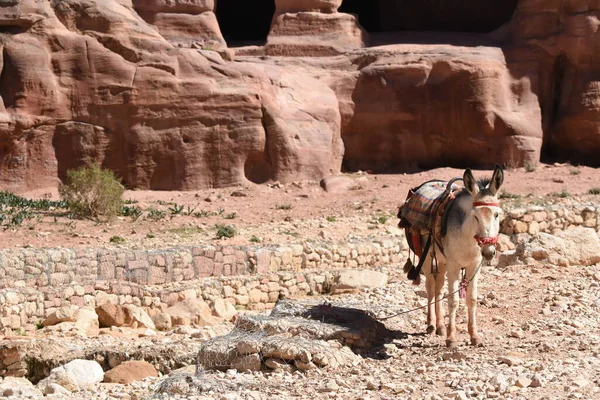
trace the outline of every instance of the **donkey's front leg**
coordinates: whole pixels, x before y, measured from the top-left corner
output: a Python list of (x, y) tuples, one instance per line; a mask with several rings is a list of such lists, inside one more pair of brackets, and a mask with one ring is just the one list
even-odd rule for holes
[(457, 343), (456, 334), (456, 315), (459, 304), (459, 295), (458, 291), (459, 287), (459, 277), (460, 267), (456, 266), (450, 266), (449, 264), (447, 273), (448, 283), (448, 290), (449, 320), (446, 343), (448, 347), (455, 347)]
[(435, 301), (436, 329), (436, 334), (440, 336), (446, 336), (446, 329), (444, 323), (444, 316), (442, 304), (443, 298), (443, 292), (445, 280), (445, 266), (441, 265), (440, 266), (439, 272), (435, 280)]
[(467, 272), (467, 277), (472, 277), (470, 282), (467, 288), (467, 299), (466, 299), (468, 315), (468, 330), (471, 340), (470, 338), (472, 346), (477, 346), (481, 344), (481, 339), (477, 331), (477, 310), (478, 292), (477, 288), (478, 284), (478, 274), (473, 277), (474, 270)]

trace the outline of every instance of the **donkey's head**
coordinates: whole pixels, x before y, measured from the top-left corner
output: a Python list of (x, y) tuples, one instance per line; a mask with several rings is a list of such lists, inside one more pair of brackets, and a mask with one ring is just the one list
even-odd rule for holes
[(473, 200), (473, 205), (467, 218), (472, 220), (472, 222), (476, 228), (475, 239), (481, 248), (481, 253), (484, 258), (489, 261), (495, 256), (500, 226), (501, 210), (498, 198), (498, 193), (504, 179), (504, 174), (501, 166), (496, 166), (492, 178), (483, 179), (476, 181), (470, 169), (466, 169), (463, 178), (465, 188), (470, 193)]

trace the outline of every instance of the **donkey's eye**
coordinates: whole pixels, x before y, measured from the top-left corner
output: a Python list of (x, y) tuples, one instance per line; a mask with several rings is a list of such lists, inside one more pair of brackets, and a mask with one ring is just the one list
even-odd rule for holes
[(474, 218), (475, 218), (478, 223), (479, 221), (479, 219), (477, 215), (475, 215)]
[(495, 218), (497, 219), (499, 217), (499, 213), (497, 211), (494, 215)]

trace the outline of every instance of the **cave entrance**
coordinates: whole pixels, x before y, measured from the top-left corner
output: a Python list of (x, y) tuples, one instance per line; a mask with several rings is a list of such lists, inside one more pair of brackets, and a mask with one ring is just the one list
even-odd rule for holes
[(224, 38), (227, 43), (228, 47), (237, 47), (249, 45), (264, 45), (270, 30), (272, 18), (275, 12), (275, 5), (274, 0), (255, 0), (251, 1), (247, 0), (242, 1), (236, 0), (216, 0), (216, 14), (219, 25)]
[(498, 28), (510, 20), (516, 8), (518, 0), (378, 0), (344, 0), (339, 11), (358, 15), (359, 21), (363, 28), (369, 32), (422, 31), (447, 31), (473, 33), (488, 33)]

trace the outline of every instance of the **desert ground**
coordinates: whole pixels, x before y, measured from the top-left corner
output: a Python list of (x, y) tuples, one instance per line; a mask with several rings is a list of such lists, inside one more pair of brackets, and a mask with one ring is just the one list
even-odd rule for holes
[[(453, 350), (446, 348), (444, 338), (425, 335), (425, 311), (419, 310), (382, 321), (388, 333), (380, 346), (362, 354), (348, 365), (319, 368), (305, 372), (282, 369), (272, 372), (206, 371), (200, 379), (205, 386), (194, 393), (190, 379), (178, 389), (162, 390), (165, 379), (179, 379), (177, 374), (194, 373), (194, 365), (156, 377), (146, 378), (128, 385), (102, 383), (76, 393), (53, 394), (53, 398), (125, 399), (178, 398), (213, 399), (484, 399), (600, 399), (600, 266), (511, 265), (499, 267), (493, 264), (484, 268), (480, 279), (478, 319), (483, 338), (483, 347), (468, 346), (465, 306), (462, 302), (459, 312), (459, 347)], [(395, 175), (346, 174), (356, 183), (343, 193), (327, 193), (315, 182), (300, 182), (186, 192), (126, 191), (125, 198), (143, 211), (139, 218), (121, 217), (109, 223), (75, 220), (51, 210), (35, 219), (25, 220), (21, 226), (11, 226), (0, 233), (0, 242), (4, 248), (43, 247), (123, 246), (130, 248), (155, 248), (202, 243), (258, 246), (315, 240), (337, 242), (363, 238), (400, 235), (395, 215), (409, 188), (432, 178), (448, 179), (462, 174), (462, 170), (446, 168), (413, 174)], [(548, 165), (541, 164), (533, 171), (509, 168), (505, 173), (504, 200), (507, 207), (517, 207), (521, 204), (566, 204), (573, 202), (598, 205), (599, 197), (593, 189), (600, 187), (600, 175), (596, 169), (562, 164)], [(233, 322), (223, 322), (211, 327), (183, 327), (142, 337), (122, 331), (118, 334), (87, 338), (67, 337), (41, 329), (21, 337), (5, 337), (4, 340), (37, 340), (50, 353), (69, 346), (77, 352), (93, 349), (118, 349), (122, 354), (158, 352), (168, 347), (172, 356), (196, 351), (205, 340), (228, 333), (234, 326)], [(401, 266), (387, 265), (378, 269), (389, 277), (387, 286), (345, 294), (321, 296), (310, 300), (370, 311), (377, 319), (425, 305), (424, 285), (414, 286), (402, 275)], [(236, 233), (232, 238), (216, 238), (217, 224), (234, 225)], [(58, 199), (56, 189), (22, 193), (25, 197)], [(0, 393), (12, 383), (7, 377), (0, 385)], [(476, 177), (489, 175), (492, 171), (475, 171)]]

